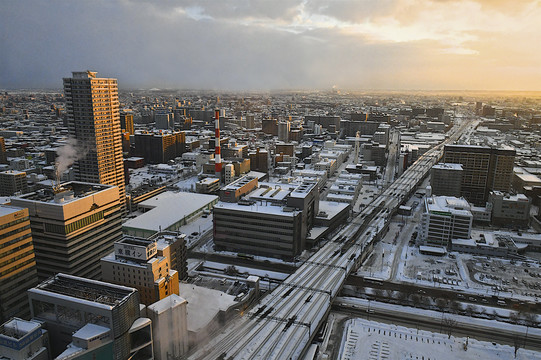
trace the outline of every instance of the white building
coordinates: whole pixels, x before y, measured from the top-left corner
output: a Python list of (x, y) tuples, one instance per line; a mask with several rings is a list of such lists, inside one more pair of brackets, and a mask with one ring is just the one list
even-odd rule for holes
[(234, 180), (235, 174), (234, 166), (231, 164), (227, 164), (226, 166), (225, 164), (224, 172), (225, 184), (229, 184), (230, 183)]
[(473, 218), (469, 204), (465, 199), (461, 198), (441, 196), (433, 196), (425, 199), (425, 208), (422, 217), (420, 236), (421, 241), (426, 245), (448, 246), (451, 239), (466, 239), (470, 238)]
[(188, 348), (187, 307), (187, 301), (183, 298), (177, 295), (171, 295), (147, 307), (147, 314), (152, 322), (152, 331), (154, 335), (154, 358), (157, 360), (167, 360), (173, 358), (181, 358), (186, 352)]

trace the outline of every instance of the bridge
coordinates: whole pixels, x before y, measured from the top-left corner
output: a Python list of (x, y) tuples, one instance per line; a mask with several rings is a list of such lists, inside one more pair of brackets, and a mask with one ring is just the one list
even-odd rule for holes
[(359, 266), (372, 250), (374, 245), (385, 232), (392, 214), (412, 193), (422, 181), (433, 165), (439, 161), (443, 154), (444, 145), (454, 143), (467, 129), (476, 126), (476, 122), (464, 123), (450, 130), (447, 139), (424, 154), (359, 214), (273, 291), (239, 319), (233, 321), (205, 345), (192, 354), (191, 359), (298, 359), (304, 354), (311, 342), (318, 328), (326, 319), (332, 304), (349, 274)]

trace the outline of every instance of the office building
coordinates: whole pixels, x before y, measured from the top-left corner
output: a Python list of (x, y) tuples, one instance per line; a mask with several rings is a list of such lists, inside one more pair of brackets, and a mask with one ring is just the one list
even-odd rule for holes
[(159, 232), (166, 231), (176, 231), (181, 227), (196, 220), (203, 214), (205, 210), (210, 211), (216, 202), (218, 202), (218, 196), (185, 192), (180, 192), (166, 191), (139, 203), (138, 210), (144, 213), (136, 217), (125, 222), (122, 227), (125, 234), (134, 236), (147, 238)]
[(278, 154), (282, 154), (287, 155), (291, 157), (295, 156), (295, 148), (294, 144), (290, 143), (278, 143), (276, 144), (275, 153)]
[(30, 313), (26, 294), (26, 290), (38, 284), (37, 272), (31, 233), (28, 209), (24, 209), (16, 207), (1, 205), (0, 208), (0, 324), (13, 317), (17, 317), (28, 318)]
[(430, 245), (447, 247), (452, 239), (470, 239), (473, 216), (470, 210), (470, 205), (465, 199), (461, 198), (442, 196), (433, 196), (425, 198), (424, 205), (424, 211), (422, 215), (420, 237), (421, 241), (426, 245)]
[(175, 129), (174, 128), (174, 114), (168, 111), (157, 111), (154, 113), (155, 127), (156, 129), (171, 130)]
[(249, 115), (246, 115), (245, 125), (246, 129), (253, 129), (255, 126), (255, 116), (251, 114), (247, 114)]
[(258, 187), (258, 178), (253, 176), (246, 175), (229, 184), (221, 188), (219, 193), (220, 201), (229, 202), (236, 202), (242, 197), (246, 195), (254, 190)]
[(527, 226), (529, 221), (530, 215), (531, 200), (525, 194), (520, 194), (512, 195), (498, 191), (490, 192), (488, 201), (492, 206), (492, 222), (501, 225), (512, 225)]
[(439, 196), (447, 196), (460, 197), (461, 195), (462, 178), (463, 170), (461, 164), (455, 164), (441, 163), (433, 166), (431, 170), (431, 178), (430, 182), (432, 189), (432, 194)]
[(484, 206), (488, 198), (489, 192), (495, 190), (504, 192), (508, 192), (510, 189), (513, 173), (514, 160), (516, 152), (513, 148), (494, 148), (483, 146), (457, 145), (445, 145), (443, 163), (450, 163), (461, 164), (463, 169), (462, 177), (461, 194), (465, 199), (477, 206)]
[(196, 185), (195, 189), (197, 193), (208, 194), (214, 193), (218, 191), (220, 188), (220, 184), (219, 179), (215, 178), (207, 177), (209, 178), (204, 178), (200, 180), (196, 183)]
[[(49, 345), (47, 331), (42, 328), (42, 324), (36, 321), (28, 321), (18, 318), (13, 318), (0, 325), (0, 359), (7, 360), (50, 360), (48, 347)], [(25, 290), (24, 295), (27, 296)]]
[(143, 157), (148, 164), (162, 164), (181, 156), (186, 152), (186, 138), (184, 132), (163, 131), (150, 132), (136, 133), (134, 137), (135, 147), (135, 156)]
[(90, 278), (99, 279), (101, 275), (100, 264), (100, 259), (112, 251), (114, 242), (122, 237), (121, 218), (121, 211), (117, 187), (110, 185), (93, 184), (73, 181), (62, 184), (61, 189), (42, 189), (35, 192), (12, 198), (12, 205), (24, 208), (28, 208), (33, 238), (38, 275), (40, 279), (45, 279), (59, 272)]
[(127, 133), (131, 135), (135, 134), (134, 127), (134, 117), (132, 112), (130, 111), (121, 111), (120, 114), (120, 120), (121, 132), (123, 133)]
[(179, 273), (174, 267), (180, 267), (186, 276), (186, 254), (183, 236), (178, 237), (172, 233), (168, 235), (159, 237), (154, 236), (150, 239), (126, 236), (114, 244), (114, 252), (101, 259), (102, 279), (105, 281), (136, 288), (140, 294), (142, 304), (149, 305), (173, 294), (179, 295)]
[(96, 72), (88, 71), (84, 72), (73, 72), (72, 78), (64, 78), (63, 81), (66, 100), (67, 115), (69, 135), (77, 140), (77, 145), (85, 153), (74, 164), (75, 180), (79, 181), (109, 185), (116, 185), (121, 206), (125, 208), (125, 180), (122, 147), (117, 80), (112, 78), (96, 78)]
[(249, 154), (250, 162), (250, 170), (255, 171), (257, 171), (267, 173), (269, 169), (269, 165), (268, 154), (267, 150), (257, 148), (256, 152), (252, 152)]
[(327, 130), (340, 131), (341, 120), (339, 116), (325, 115), (307, 115), (304, 119), (304, 123), (312, 122), (316, 124), (320, 125)]
[(280, 141), (287, 142), (289, 141), (289, 137), (290, 127), (291, 125), (289, 121), (282, 121), (278, 123), (278, 140)]
[(314, 224), (315, 216), (318, 212), (319, 200), (319, 194), (316, 183), (303, 183), (295, 188), (287, 190), (279, 187), (275, 188), (268, 187), (255, 189), (247, 198), (238, 201), (238, 203), (220, 202), (214, 207), (213, 215), (214, 225), (214, 241), (217, 248), (236, 252), (290, 259), (300, 254), (306, 247), (306, 239), (308, 231)]
[(130, 358), (137, 359), (151, 359), (153, 354), (152, 343), (152, 332), (150, 319), (140, 317), (140, 309), (139, 294), (137, 289), (64, 274), (58, 274), (27, 291), (33, 319), (46, 324), (51, 342), (50, 350), (53, 358), (68, 359), (68, 352), (80, 359), (109, 359), (122, 360)]
[(0, 172), (0, 196), (10, 196), (16, 193), (26, 193), (28, 190), (28, 188), (26, 176), (26, 172), (22, 171), (12, 170), (8, 170), (6, 171)]
[(276, 119), (263, 119), (262, 122), (262, 132), (269, 135), (277, 136), (278, 134), (278, 120)]

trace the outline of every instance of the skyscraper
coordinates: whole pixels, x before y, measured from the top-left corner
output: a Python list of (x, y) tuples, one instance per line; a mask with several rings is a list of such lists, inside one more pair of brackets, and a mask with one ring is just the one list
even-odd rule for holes
[(79, 152), (78, 158), (74, 165), (75, 178), (80, 181), (110, 185), (116, 185), (119, 190), (120, 205), (125, 206), (125, 182), (122, 149), (117, 79), (108, 78), (96, 78), (96, 72), (87, 71), (85, 72), (73, 72), (73, 77), (63, 79), (68, 121), (69, 134), (76, 139)]

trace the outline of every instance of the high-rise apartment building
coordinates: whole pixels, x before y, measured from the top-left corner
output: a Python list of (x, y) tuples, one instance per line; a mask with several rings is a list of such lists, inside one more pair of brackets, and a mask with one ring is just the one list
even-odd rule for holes
[(514, 160), (516, 152), (513, 148), (494, 148), (483, 146), (459, 145), (445, 145), (443, 162), (450, 163), (461, 164), (463, 169), (462, 178), (461, 195), (470, 202), (476, 205), (481, 206), (485, 205), (490, 191), (496, 190), (506, 192), (510, 190), (513, 173)]
[(85, 72), (73, 72), (72, 78), (64, 78), (63, 80), (66, 103), (69, 134), (77, 140), (77, 147), (82, 150), (80, 156), (74, 164), (75, 180), (117, 186), (121, 205), (125, 206), (125, 181), (122, 151), (122, 145), (117, 80), (112, 78), (96, 78), (96, 72), (87, 71)]
[(30, 314), (26, 290), (38, 284), (37, 272), (31, 233), (28, 209), (2, 205), (0, 208), (0, 324), (13, 317), (20, 317), (27, 318)]
[(12, 205), (29, 209), (29, 214), (39, 279), (42, 280), (61, 272), (67, 274), (99, 279), (101, 275), (100, 258), (110, 253), (113, 249), (114, 242), (122, 237), (121, 218), (121, 211), (116, 187), (109, 185), (94, 184), (78, 182), (63, 183), (61, 189), (46, 189), (16, 197), (11, 198)]

